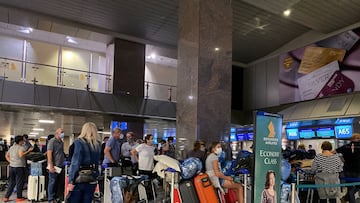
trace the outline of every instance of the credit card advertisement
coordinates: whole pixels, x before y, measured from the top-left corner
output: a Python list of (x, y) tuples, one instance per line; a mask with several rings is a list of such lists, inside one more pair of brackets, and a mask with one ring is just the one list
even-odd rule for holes
[(348, 93), (356, 91), (360, 91), (360, 28), (356, 28), (325, 39), (313, 44), (280, 55), (279, 60), (279, 100), (281, 104), (308, 100)]

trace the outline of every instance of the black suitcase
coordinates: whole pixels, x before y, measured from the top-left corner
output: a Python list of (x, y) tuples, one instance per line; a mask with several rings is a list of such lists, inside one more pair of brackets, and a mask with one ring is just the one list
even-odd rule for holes
[(200, 202), (197, 195), (193, 182), (190, 180), (185, 180), (181, 182), (180, 181), (179, 188), (180, 194), (182, 201), (182, 202), (187, 203), (198, 203)]

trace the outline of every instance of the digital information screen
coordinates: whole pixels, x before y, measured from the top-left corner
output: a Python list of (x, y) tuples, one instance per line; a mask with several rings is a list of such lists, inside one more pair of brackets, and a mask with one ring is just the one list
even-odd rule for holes
[(302, 138), (307, 139), (314, 138), (315, 136), (315, 131), (312, 129), (299, 129), (299, 137)]
[(237, 137), (237, 141), (245, 141), (246, 139), (246, 133), (240, 133), (236, 135)]
[(335, 136), (334, 132), (334, 128), (332, 127), (326, 127), (324, 128), (318, 128), (316, 129), (316, 133), (317, 137), (322, 138), (330, 138)]
[(293, 128), (295, 129), (286, 129), (286, 135), (288, 140), (298, 140), (299, 138), (299, 133), (297, 128)]
[(347, 139), (351, 138), (352, 134), (352, 125), (338, 125), (340, 126), (335, 126), (335, 135), (337, 139)]
[(247, 140), (252, 141), (253, 139), (253, 137), (254, 133), (250, 132), (248, 133), (247, 134)]

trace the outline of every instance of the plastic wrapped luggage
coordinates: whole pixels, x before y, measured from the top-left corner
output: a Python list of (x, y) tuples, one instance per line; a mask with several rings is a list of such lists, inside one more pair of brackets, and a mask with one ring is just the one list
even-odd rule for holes
[(29, 176), (28, 179), (28, 183), (27, 196), (29, 200), (34, 201), (39, 201), (45, 199), (46, 195), (45, 181), (45, 177), (43, 176)]
[(180, 182), (179, 188), (182, 201), (182, 202), (186, 203), (189, 202), (194, 203), (198, 203), (200, 202), (197, 195), (193, 182), (190, 180), (183, 180), (185, 181)]
[(126, 186), (126, 177), (113, 177), (111, 180), (110, 184), (111, 198), (111, 202), (114, 203), (124, 203), (123, 198), (123, 193), (122, 188)]
[(206, 173), (201, 173), (195, 177), (194, 180), (194, 184), (200, 203), (218, 203), (218, 198), (215, 189), (212, 184), (209, 177)]
[(42, 176), (42, 163), (40, 162), (31, 162), (30, 165), (30, 175), (33, 176)]

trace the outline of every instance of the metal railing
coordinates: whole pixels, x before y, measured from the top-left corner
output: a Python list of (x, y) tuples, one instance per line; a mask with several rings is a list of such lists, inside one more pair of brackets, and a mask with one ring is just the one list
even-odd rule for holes
[(64, 87), (75, 89), (81, 89), (89, 91), (108, 93), (112, 93), (112, 76), (108, 74), (99, 73), (88, 71), (79, 70), (63, 67), (56, 66), (52, 65), (20, 60), (2, 57), (0, 57), (0, 79), (6, 79), (6, 80), (45, 85), (49, 86)]
[[(58, 87), (62, 87), (74, 89), (80, 89), (90, 91), (106, 93), (112, 93), (112, 75), (81, 70), (40, 63), (15, 59), (0, 57), (0, 79), (28, 83)], [(176, 101), (176, 86), (153, 82), (145, 81), (144, 95), (145, 99), (149, 99), (171, 101)]]
[(152, 82), (148, 81), (145, 81), (145, 89), (144, 87), (145, 95), (145, 99), (165, 100), (170, 101), (176, 101), (176, 86), (159, 83)]

